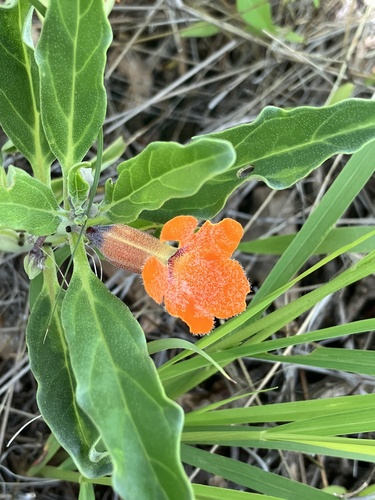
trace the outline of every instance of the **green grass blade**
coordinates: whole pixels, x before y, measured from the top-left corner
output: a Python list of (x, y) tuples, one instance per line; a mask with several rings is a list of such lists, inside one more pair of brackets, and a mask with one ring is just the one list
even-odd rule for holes
[(265, 471), (259, 468), (225, 457), (212, 454), (206, 451), (194, 448), (190, 446), (182, 445), (181, 449), (183, 461), (189, 464), (225, 478), (250, 489), (285, 500), (293, 500), (305, 498), (310, 498), (316, 500), (332, 500), (332, 496), (320, 491), (305, 485)]

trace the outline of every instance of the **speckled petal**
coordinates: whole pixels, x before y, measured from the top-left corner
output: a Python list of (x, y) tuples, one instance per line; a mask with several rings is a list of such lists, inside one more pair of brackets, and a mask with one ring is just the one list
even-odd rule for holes
[(196, 229), (198, 222), (196, 218), (191, 216), (177, 216), (165, 224), (161, 232), (160, 237), (160, 241), (177, 241), (180, 243), (180, 247), (187, 244), (194, 233), (195, 228)]
[(143, 268), (142, 272), (142, 276), (145, 288), (147, 293), (159, 304), (163, 302), (163, 298), (168, 288), (168, 270), (167, 266), (162, 264), (158, 259), (154, 257), (150, 257), (147, 261)]

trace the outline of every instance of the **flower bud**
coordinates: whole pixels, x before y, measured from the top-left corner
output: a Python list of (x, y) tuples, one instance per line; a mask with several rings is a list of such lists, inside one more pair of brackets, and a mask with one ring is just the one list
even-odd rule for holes
[(86, 232), (87, 237), (94, 246), (97, 247), (106, 259), (116, 266), (135, 273), (141, 274), (143, 268), (147, 259), (152, 256), (155, 257), (165, 264), (167, 263), (169, 258), (178, 250), (147, 233), (123, 224), (89, 227)]

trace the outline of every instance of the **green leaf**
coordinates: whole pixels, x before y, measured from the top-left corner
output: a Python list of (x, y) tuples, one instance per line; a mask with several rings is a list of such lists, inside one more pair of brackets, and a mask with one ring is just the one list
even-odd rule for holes
[(319, 347), (309, 354), (304, 355), (284, 356), (269, 354), (256, 355), (255, 357), (274, 362), (282, 361), (282, 362), (308, 366), (320, 367), (347, 372), (350, 372), (375, 376), (375, 355), (374, 351), (357, 350), (353, 350)]
[(69, 199), (73, 207), (76, 208), (81, 207), (84, 203), (88, 201), (89, 194), (94, 178), (93, 173), (90, 162), (82, 162), (75, 165), (69, 170), (68, 177), (68, 193)]
[[(292, 31), (287, 31), (283, 33), (284, 30), (280, 29), (279, 29), (277, 34), (278, 36), (282, 36), (283, 39), (288, 42), (301, 44), (305, 42), (306, 38), (302, 35), (299, 34)], [(349, 97), (351, 96), (346, 96)], [(332, 104), (334, 103), (329, 103)]]
[(111, 41), (111, 29), (105, 14), (102, 0), (55, 0), (50, 2), (36, 52), (36, 59), (40, 69), (41, 79), (41, 105), (43, 125), (51, 148), (65, 170), (80, 162), (96, 138), (105, 116), (106, 106), (106, 95), (103, 83), (103, 75), (106, 51)]
[(99, 437), (99, 433), (92, 422), (77, 404), (75, 398), (76, 385), (70, 362), (68, 349), (61, 322), (61, 300), (63, 296), (56, 282), (45, 277), (45, 284), (34, 305), (29, 320), (27, 332), (27, 340), (31, 369), (38, 383), (37, 399), (39, 408), (44, 419), (63, 447), (70, 453), (81, 473), (88, 477), (96, 477), (110, 473), (112, 467), (108, 456), (104, 457), (94, 449)]
[[(335, 251), (360, 237), (373, 231), (375, 229), (371, 226), (354, 226), (352, 227), (345, 227), (332, 229), (314, 251), (312, 255), (327, 254)], [(240, 243), (238, 250), (247, 253), (251, 253), (271, 255), (281, 255), (293, 241), (297, 235), (295, 234), (288, 234), (245, 242)], [(360, 244), (352, 248), (349, 252), (369, 252), (375, 249), (375, 235)]]
[(23, 0), (14, 0), (0, 7), (0, 123), (5, 132), (20, 152), (29, 160), (37, 177), (42, 180), (48, 179), (49, 173), (49, 165), (54, 159), (43, 130), (40, 114), (39, 89), (39, 80), (38, 69), (34, 59), (34, 51), (31, 39), (31, 21), (32, 11), (28, 2)]
[(269, 0), (236, 0), (236, 6), (238, 13), (246, 23), (251, 30), (258, 34), (262, 34), (263, 29), (271, 33), (275, 33), (277, 29), (272, 20), (271, 12), (271, 8)]
[(151, 354), (158, 352), (164, 351), (168, 349), (180, 349), (189, 350), (194, 352), (198, 354), (204, 358), (210, 363), (217, 368), (218, 371), (225, 377), (233, 382), (234, 382), (220, 365), (215, 362), (206, 352), (198, 347), (194, 344), (185, 340), (181, 339), (163, 339), (150, 342), (147, 345), (148, 352)]
[[(27, 252), (31, 249), (33, 245), (28, 243), (27, 240), (25, 242), (25, 233), (19, 233), (11, 229), (0, 229), (0, 252), (21, 253)], [(1, 212), (1, 201), (0, 203), (0, 214)]]
[(272, 434), (285, 433), (294, 435), (299, 434), (303, 436), (309, 435), (322, 436), (332, 436), (350, 434), (355, 434), (367, 432), (373, 432), (375, 428), (375, 420), (373, 406), (365, 409), (350, 408), (345, 411), (338, 412), (330, 415), (319, 416), (314, 418), (309, 417), (304, 421), (287, 423), (267, 430), (267, 435), (272, 437)]
[(5, 171), (0, 167), (0, 228), (2, 227), (17, 230), (23, 230), (35, 235), (50, 235), (56, 231), (64, 213), (59, 207), (50, 188), (24, 171), (11, 165), (8, 170), (8, 175), (4, 181)]
[(324, 240), (350, 204), (372, 176), (374, 172), (375, 141), (372, 142), (353, 155), (339, 174), (319, 204), (309, 217), (291, 244), (278, 261), (254, 298), (251, 305), (253, 307), (266, 296), (273, 291), (282, 286), (304, 265), (319, 245)]
[(367, 143), (375, 138), (375, 101), (356, 99), (350, 99), (334, 105), (320, 108), (306, 107), (301, 107), (288, 111), (273, 107), (266, 107), (259, 116), (252, 124), (239, 126), (210, 136), (230, 141), (234, 145), (237, 155), (237, 160), (233, 168), (247, 167), (250, 163), (254, 169), (248, 177), (264, 180), (268, 186), (274, 189), (285, 189), (306, 176), (315, 168), (332, 155), (339, 153), (353, 153)]
[(73, 369), (77, 380), (77, 400), (101, 432), (103, 441), (113, 461), (114, 471), (113, 481), (116, 491), (125, 498), (141, 498), (164, 499), (175, 497), (181, 499), (192, 499), (191, 489), (181, 465), (179, 455), (179, 442), (183, 421), (183, 410), (165, 396), (154, 365), (148, 355), (143, 331), (128, 309), (120, 300), (113, 296), (90, 270), (82, 253), (76, 255), (74, 273), (65, 297), (62, 314), (64, 329), (68, 339)]
[(95, 500), (95, 496), (94, 487), (92, 483), (90, 483), (83, 481), (80, 485), (79, 495), (78, 500)]
[[(120, 137), (113, 142), (103, 151), (101, 168), (101, 172), (102, 172), (114, 163), (122, 154), (126, 150), (126, 145), (122, 137)], [(51, 187), (54, 193), (57, 200), (61, 203), (63, 200), (63, 177), (58, 177), (53, 179), (51, 183)], [(84, 163), (91, 165), (93, 173), (96, 169), (96, 164), (97, 158), (95, 157), (89, 161)]]
[(111, 222), (127, 223), (136, 219), (141, 212), (145, 210), (149, 213), (160, 208), (166, 200), (182, 198), (194, 194), (210, 179), (230, 168), (235, 160), (235, 154), (230, 142), (205, 138), (184, 146), (174, 143), (155, 142), (146, 147), (144, 151), (135, 157), (120, 164), (118, 168), (119, 178), (114, 184), (110, 179), (106, 185), (105, 205), (103, 205), (103, 215)]
[(193, 487), (195, 495), (195, 500), (284, 500), (280, 497), (276, 497), (267, 495), (263, 495), (230, 489), (216, 487), (197, 484), (194, 484)]
[[(251, 344), (245, 343), (238, 347), (227, 348), (221, 351), (212, 353), (212, 358), (222, 366), (224, 366), (242, 357), (254, 357), (254, 355), (291, 346), (300, 345), (305, 343), (314, 342), (367, 332), (375, 329), (375, 319), (364, 320), (319, 330), (296, 336), (268, 341), (264, 341), (257, 344)], [(159, 374), (167, 393), (174, 391), (176, 398), (182, 393), (176, 390), (177, 383), (176, 382), (179, 378), (184, 377), (191, 381), (200, 368), (209, 367), (210, 363), (201, 357), (194, 357), (179, 363), (170, 364), (166, 363), (159, 368)], [(185, 417), (185, 422), (189, 422), (192, 417), (192, 411)], [(206, 371), (205, 378), (214, 373)], [(172, 361), (178, 361), (176, 356)]]
[(329, 104), (333, 104), (337, 103), (346, 99), (349, 99), (353, 93), (355, 89), (355, 85), (349, 82), (347, 82), (338, 87), (337, 89), (331, 97), (330, 95)]
[[(261, 427), (239, 426), (209, 426), (195, 430), (184, 432), (182, 438), (185, 443), (207, 445), (234, 446), (294, 451), (311, 454), (322, 454), (356, 460), (362, 460), (374, 463), (375, 461), (374, 440), (370, 439), (342, 438), (344, 437), (303, 434), (294, 434), (283, 431), (284, 426), (270, 429), (265, 429)], [(304, 423), (308, 426), (308, 420)], [(374, 429), (374, 418), (372, 427)], [(353, 419), (353, 414), (349, 416)]]
[(216, 34), (220, 32), (220, 28), (205, 21), (200, 21), (194, 23), (186, 28), (182, 29), (180, 32), (181, 37), (188, 38), (203, 38), (211, 36)]
[(285, 500), (307, 499), (322, 500), (332, 500), (332, 496), (309, 486), (294, 481), (271, 473), (254, 466), (221, 456), (183, 444), (181, 448), (182, 456), (183, 461), (189, 464), (225, 478), (236, 483), (256, 491), (281, 498)]
[(195, 195), (180, 200), (174, 199), (166, 202), (152, 218), (158, 222), (164, 222), (174, 216), (181, 214), (191, 214), (203, 219), (210, 219), (220, 211), (229, 195), (245, 181), (257, 179), (264, 181), (271, 189), (285, 189), (305, 177), (314, 169), (318, 167), (328, 158), (337, 153), (351, 153), (359, 149), (375, 137), (375, 101), (356, 99), (350, 99), (334, 105), (320, 108), (302, 107), (287, 111), (273, 107), (266, 107), (254, 122), (238, 126), (205, 137), (227, 140), (232, 143), (237, 155), (237, 159), (230, 169), (206, 183), (202, 187)]
[[(254, 307), (248, 307), (246, 311), (240, 316), (231, 320), (217, 330), (220, 335), (216, 343), (211, 342), (211, 346), (206, 349), (218, 363), (220, 359), (211, 353), (215, 350), (223, 350), (228, 353), (229, 347), (237, 345), (245, 340), (245, 344), (259, 344), (265, 339), (311, 308), (325, 297), (373, 273), (375, 269), (375, 251), (328, 283), (288, 304), (281, 309), (273, 312), (252, 323), (250, 322), (260, 311), (265, 309), (263, 302), (268, 303), (268, 296)], [(180, 369), (183, 374), (180, 378), (177, 374), (177, 378), (169, 386), (164, 383), (167, 393), (176, 397), (211, 376), (216, 369), (209, 367), (191, 374), (186, 373), (180, 365)], [(206, 337), (197, 342), (200, 348), (207, 347)], [(303, 275), (290, 282), (290, 284), (296, 283)], [(165, 380), (164, 374), (160, 368), (161, 379)], [(173, 367), (168, 367), (167, 372), (173, 371)], [(246, 355), (243, 351), (240, 355)], [(233, 358), (226, 361), (231, 362)], [(190, 362), (186, 360), (183, 364)], [(280, 295), (276, 290), (275, 294)], [(307, 273), (312, 272), (308, 269)]]
[(247, 408), (236, 408), (222, 409), (203, 413), (198, 410), (189, 413), (186, 417), (185, 425), (191, 428), (194, 426), (201, 427), (204, 425), (219, 426), (225, 425), (265, 423), (269, 422), (274, 423), (277, 414), (277, 422), (305, 422), (305, 429), (307, 433), (309, 430), (306, 421), (322, 417), (330, 417), (340, 414), (346, 415), (347, 411), (354, 410), (361, 414), (364, 412), (368, 413), (370, 409), (374, 407), (375, 399), (375, 394), (367, 394), (365, 395), (346, 396), (330, 398), (324, 398), (308, 401), (301, 401), (258, 406), (254, 406)]

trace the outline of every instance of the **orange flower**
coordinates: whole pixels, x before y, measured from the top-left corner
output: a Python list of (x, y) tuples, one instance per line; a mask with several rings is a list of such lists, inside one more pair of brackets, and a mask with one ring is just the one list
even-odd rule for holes
[(179, 242), (179, 247), (176, 253), (170, 257), (167, 264), (161, 262), (158, 258), (153, 256), (148, 258), (143, 268), (142, 275), (147, 293), (158, 303), (164, 302), (166, 310), (172, 315), (180, 318), (188, 324), (192, 334), (205, 334), (210, 332), (214, 325), (214, 317), (223, 319), (231, 317), (244, 311), (246, 307), (245, 299), (250, 290), (250, 286), (242, 267), (237, 261), (230, 259), (243, 234), (243, 230), (240, 224), (233, 220), (228, 218), (216, 224), (206, 221), (198, 232), (194, 232), (197, 226), (197, 220), (190, 216), (178, 216), (165, 224), (161, 233), (160, 242), (175, 240)]
[[(88, 228), (86, 234), (89, 239), (113, 265), (142, 274), (146, 292), (158, 303), (164, 302), (166, 310), (172, 315), (180, 318), (188, 324), (192, 334), (207, 334), (213, 329), (215, 317), (223, 319), (231, 317), (244, 311), (246, 307), (245, 299), (250, 290), (250, 286), (243, 269), (237, 261), (230, 259), (243, 234), (243, 230), (240, 224), (228, 218), (215, 225), (208, 221), (196, 232), (197, 219), (190, 216), (178, 216), (165, 224), (159, 240), (149, 234), (121, 224)], [(178, 250), (165, 242), (178, 240), (179, 246)]]

